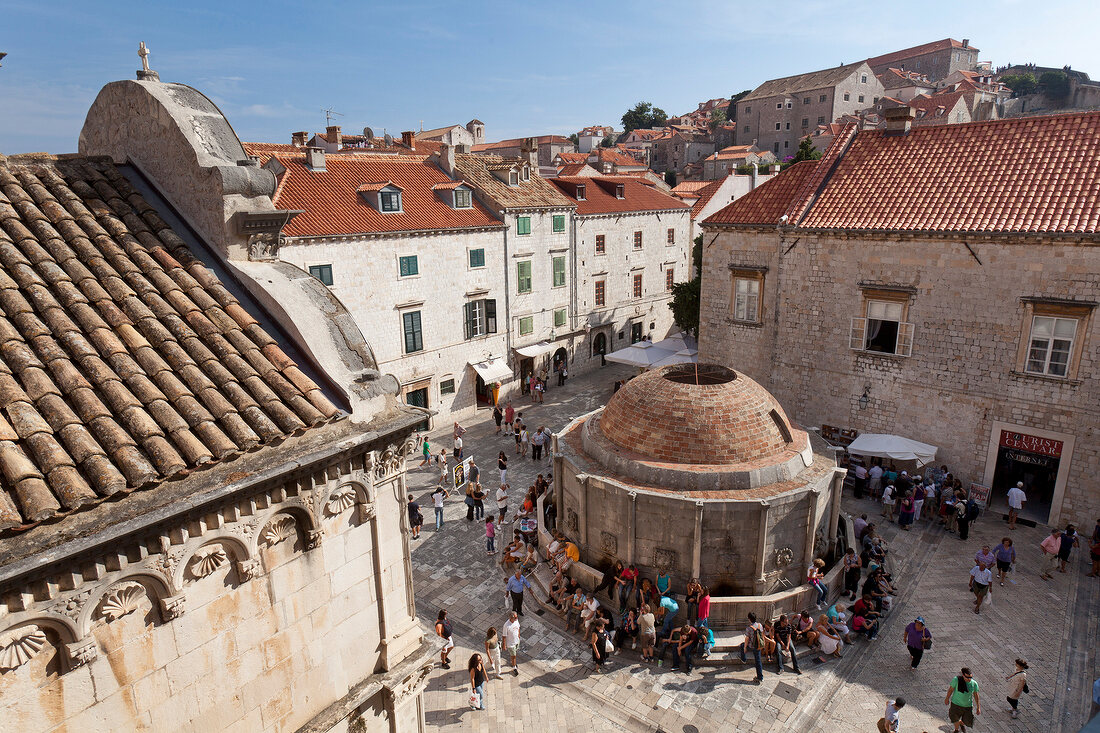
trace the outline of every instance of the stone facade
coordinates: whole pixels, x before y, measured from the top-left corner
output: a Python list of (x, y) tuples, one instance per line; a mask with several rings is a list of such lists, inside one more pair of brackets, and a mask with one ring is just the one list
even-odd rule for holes
[[(827, 424), (869, 432), (900, 433), (938, 447), (937, 463), (945, 463), (964, 481), (993, 486), (991, 504), (1004, 507), (1005, 479), (996, 475), (1001, 430), (1062, 442), (1052, 506), (1039, 518), (1055, 526), (1070, 521), (1087, 528), (1100, 512), (1100, 453), (1091, 408), (1100, 398), (1094, 377), (1100, 357), (1100, 340), (1093, 305), (1074, 310), (1079, 323), (1074, 345), (1076, 364), (1069, 379), (1030, 375), (1023, 369), (1032, 314), (1065, 301), (1094, 304), (1100, 269), (1094, 241), (1063, 237), (986, 237), (854, 236), (849, 238), (818, 233), (747, 229), (721, 231), (706, 252), (702, 288), (700, 356), (743, 370), (775, 394), (804, 425)], [(900, 299), (914, 328), (911, 357), (850, 349), (852, 319), (863, 315), (864, 301), (877, 297)], [(756, 323), (742, 323), (732, 317), (731, 280), (741, 269), (762, 273), (761, 316)]]
[[(428, 232), (417, 235), (354, 236), (287, 240), (280, 249), (280, 258), (307, 271), (310, 266), (332, 264), (332, 293), (344, 303), (361, 328), (371, 333), (371, 346), (381, 369), (396, 376), (404, 393), (427, 388), (427, 408), (439, 413), (432, 418), (436, 426), (471, 416), (479, 404), (476, 389), (477, 374), (470, 365), (491, 358), (506, 358), (505, 268), (503, 238), (499, 229), (487, 230)], [(465, 338), (463, 305), (472, 300), (494, 300), (497, 316), (496, 333)], [(405, 353), (404, 313), (420, 312), (423, 350), (413, 353)], [(399, 257), (417, 255), (418, 275), (410, 277), (400, 277)], [(484, 267), (470, 267), (470, 250), (484, 250)], [(449, 392), (448, 380), (453, 380), (453, 392)]]
[(979, 49), (971, 47), (968, 39), (964, 39), (961, 43), (952, 39), (946, 39), (872, 58), (866, 60), (876, 75), (884, 73), (891, 67), (923, 74), (934, 82), (941, 80), (957, 70), (973, 70), (977, 68)]

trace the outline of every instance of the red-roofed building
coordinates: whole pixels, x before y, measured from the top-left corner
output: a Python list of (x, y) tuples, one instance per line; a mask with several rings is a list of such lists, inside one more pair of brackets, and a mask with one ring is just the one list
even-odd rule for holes
[(564, 152), (576, 152), (576, 148), (568, 138), (556, 135), (543, 135), (532, 138), (519, 138), (504, 140), (498, 142), (473, 145), (472, 152), (476, 154), (494, 155), (504, 157), (518, 157), (524, 154), (524, 146), (526, 141), (533, 140), (537, 150), (537, 166), (550, 166), (557, 155)]
[(949, 38), (870, 58), (866, 61), (876, 75), (881, 75), (893, 67), (905, 72), (916, 72), (925, 76), (933, 82), (939, 81), (958, 69), (971, 70), (977, 68), (978, 49), (969, 45), (969, 40), (958, 41)]
[(702, 288), (700, 359), (737, 366), (787, 404), (799, 405), (798, 422), (875, 433), (897, 433), (938, 447), (936, 464), (946, 464), (963, 482), (990, 488), (989, 507), (1003, 513), (1007, 489), (1022, 481), (1028, 497), (1024, 515), (1048, 525), (1090, 521), (1100, 512), (1095, 476), (1100, 449), (1091, 436), (1094, 406), (1100, 403), (1100, 333), (1096, 312), (1100, 287), (1100, 111), (947, 125), (915, 126), (911, 108), (886, 109), (887, 129), (857, 131), (855, 124), (844, 127), (820, 161), (800, 163), (705, 220), (707, 248)]
[(275, 205), (301, 212), (284, 227), (279, 257), (322, 279), (347, 307), (356, 322), (376, 335), (371, 344), (377, 361), (397, 377), (407, 402), (437, 411), (437, 425), (466, 416), (491, 399), (491, 384), (499, 381), (506, 392), (514, 379), (507, 360), (504, 235), (504, 223), (483, 204), (470, 183), (447, 176), (432, 157), (351, 152), (325, 156), (324, 169), (309, 166), (305, 150), (268, 152), (271, 146), (247, 144), (245, 149), (278, 176)]
[(704, 159), (702, 178), (707, 181), (713, 181), (726, 178), (731, 171), (735, 172), (738, 167), (755, 163), (761, 167), (766, 167), (776, 162), (776, 156), (770, 151), (761, 150), (754, 145), (729, 146)]
[(599, 146), (604, 139), (610, 137), (614, 140), (616, 134), (613, 128), (609, 126), (601, 126), (598, 125), (586, 127), (578, 133), (578, 141), (577, 150), (581, 153), (589, 153), (595, 148)]
[(920, 94), (933, 94), (937, 88), (937, 84), (928, 79), (925, 75), (915, 71), (905, 71), (895, 68), (890, 68), (877, 76), (882, 85), (886, 96), (901, 101), (907, 101)]
[(578, 207), (572, 225), (576, 272), (576, 315), (586, 334), (583, 344), (574, 349), (573, 371), (601, 366), (603, 355), (650, 335), (655, 342), (675, 330), (670, 308), (671, 283), (689, 280), (690, 228), (690, 209), (685, 203), (634, 176), (558, 177), (551, 182)]

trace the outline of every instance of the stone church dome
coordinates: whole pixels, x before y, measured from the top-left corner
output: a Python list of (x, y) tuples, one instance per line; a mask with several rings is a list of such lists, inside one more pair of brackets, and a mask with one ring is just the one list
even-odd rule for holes
[(805, 434), (792, 427), (782, 407), (768, 391), (744, 374), (719, 366), (686, 364), (649, 371), (629, 381), (612, 397), (599, 419), (599, 432), (615, 446), (647, 459), (663, 463), (726, 466), (738, 464), (759, 466), (781, 461), (807, 446), (793, 444)]

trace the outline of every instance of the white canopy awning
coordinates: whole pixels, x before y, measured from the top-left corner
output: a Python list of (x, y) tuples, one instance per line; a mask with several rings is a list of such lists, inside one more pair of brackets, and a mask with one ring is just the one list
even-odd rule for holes
[(516, 348), (516, 352), (522, 356), (527, 357), (536, 357), (549, 352), (555, 348), (553, 344), (545, 341), (542, 341), (535, 344), (519, 348)]
[(695, 349), (681, 349), (666, 357), (655, 362), (651, 366), (654, 368), (678, 364), (698, 363), (698, 351)]
[(685, 332), (679, 332), (659, 341), (654, 344), (658, 347), (670, 351), (676, 351), (684, 349), (697, 349), (697, 340), (689, 334)]
[(622, 363), (634, 366), (647, 368), (652, 366), (657, 362), (667, 358), (675, 353), (675, 349), (662, 348), (657, 344), (647, 341), (641, 341), (606, 355), (606, 360), (611, 362)]
[(513, 375), (512, 369), (507, 364), (503, 358), (495, 357), (482, 362), (474, 363), (469, 364), (487, 385), (498, 381), (502, 382), (510, 380)]
[(928, 464), (935, 460), (937, 448), (927, 444), (900, 436), (888, 434), (870, 434), (866, 433), (858, 436), (847, 448), (848, 453), (866, 456), (915, 461), (918, 467)]

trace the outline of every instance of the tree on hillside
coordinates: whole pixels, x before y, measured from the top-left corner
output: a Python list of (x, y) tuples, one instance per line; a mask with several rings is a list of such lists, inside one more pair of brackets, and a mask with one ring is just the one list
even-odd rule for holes
[(666, 169), (664, 173), (664, 180), (667, 185), (674, 188), (677, 184), (677, 179), (676, 175), (674, 171), (670, 169)]
[(1063, 71), (1049, 71), (1044, 73), (1039, 77), (1038, 84), (1047, 97), (1053, 100), (1062, 100), (1068, 96), (1070, 87), (1068, 75)]
[(683, 330), (697, 337), (699, 327), (703, 236), (699, 235), (694, 239), (692, 253), (694, 277), (686, 282), (674, 283), (672, 287), (673, 297), (668, 306), (673, 313), (676, 324)]
[(725, 110), (721, 109), (715, 109), (711, 114), (709, 124), (709, 126), (712, 131), (727, 123), (727, 114)]
[(816, 149), (813, 144), (812, 139), (808, 136), (801, 140), (797, 151), (791, 162), (792, 164), (803, 161), (812, 160), (818, 160), (822, 158), (822, 152)]
[(577, 133), (570, 134), (567, 138), (573, 143), (574, 147), (579, 145), (579, 137)]
[(638, 103), (630, 110), (623, 115), (621, 119), (624, 127), (624, 132), (629, 132), (633, 130), (664, 126), (667, 122), (667, 114), (661, 109), (643, 101)]
[(1013, 93), (1013, 97), (1019, 97), (1029, 95), (1035, 93), (1038, 89), (1038, 82), (1033, 74), (1029, 73), (1014, 74), (1001, 77), (1000, 81), (1011, 89)]
[(605, 138), (600, 142), (599, 146), (603, 148), (609, 148), (614, 147), (614, 141), (611, 136), (605, 136)]

